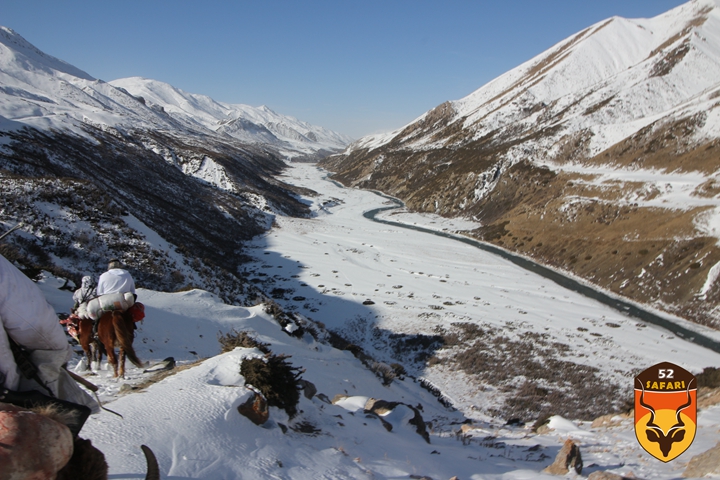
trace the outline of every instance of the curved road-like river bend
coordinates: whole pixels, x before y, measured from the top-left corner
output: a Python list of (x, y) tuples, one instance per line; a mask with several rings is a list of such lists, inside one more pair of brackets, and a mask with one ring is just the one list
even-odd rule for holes
[(648, 323), (654, 324), (671, 332), (676, 335), (701, 346), (720, 353), (720, 342), (695, 331), (686, 328), (668, 319), (641, 308), (634, 304), (609, 295), (551, 269), (543, 266), (528, 259), (511, 253), (491, 245), (466, 237), (408, 224), (377, 218), (378, 213), (405, 207), (403, 203), (397, 199), (378, 192), (373, 192), (396, 203), (394, 206), (377, 208), (364, 213), (364, 217), (376, 222), (432, 234), (459, 241), (497, 255), (523, 268), (533, 272), (553, 281), (566, 289), (571, 290), (598, 301), (619, 311)]

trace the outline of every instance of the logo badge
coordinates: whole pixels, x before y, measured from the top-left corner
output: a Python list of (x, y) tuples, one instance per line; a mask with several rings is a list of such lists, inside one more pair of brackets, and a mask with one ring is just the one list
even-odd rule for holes
[(635, 434), (640, 445), (651, 455), (664, 462), (668, 462), (676, 458), (688, 449), (695, 437), (697, 426), (697, 382), (694, 375), (681, 367), (668, 362), (663, 362), (646, 369), (635, 378), (634, 398), (635, 414)]

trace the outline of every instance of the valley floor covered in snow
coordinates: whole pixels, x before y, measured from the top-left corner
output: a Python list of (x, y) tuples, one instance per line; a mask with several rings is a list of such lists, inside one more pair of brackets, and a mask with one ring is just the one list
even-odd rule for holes
[[(635, 437), (632, 418), (616, 416), (611, 426), (592, 428), (588, 421), (552, 416), (549, 433), (534, 434), (530, 424), (509, 426), (506, 418), (489, 414), (503, 409), (501, 389), (440, 362), (432, 366), (402, 361), (385, 339), (416, 335), (432, 336), (454, 323), (474, 324), (512, 339), (532, 335), (550, 344), (563, 344), (562, 360), (598, 369), (599, 374), (589, 380), (618, 385), (631, 398), (634, 375), (656, 363), (668, 360), (696, 373), (709, 366), (720, 367), (720, 355), (590, 300), (481, 250), (454, 240), (372, 222), (362, 212), (383, 206), (387, 200), (371, 192), (342, 188), (325, 178), (325, 173), (312, 165), (292, 165), (282, 180), (318, 191), (318, 196), (305, 198), (316, 215), (308, 219), (277, 217), (275, 228), (251, 244), (246, 252), (255, 258), (244, 274), (283, 306), (342, 334), (378, 361), (403, 363), (409, 374), (386, 385), (348, 351), (337, 350), (306, 335), (300, 339), (287, 335), (261, 305), (249, 308), (225, 305), (209, 292), (164, 293), (140, 289), (138, 300), (146, 305), (146, 318), (138, 328), (135, 343), (139, 357), (151, 365), (171, 356), (186, 368), (152, 385), (137, 388), (150, 374), (129, 365), (126, 380), (112, 380), (110, 371), (102, 368), (88, 379), (100, 386), (100, 398), (123, 419), (105, 411), (90, 418), (81, 433), (106, 454), (112, 479), (142, 478), (146, 467), (140, 445), (149, 445), (157, 455), (163, 479), (233, 479), (237, 478), (328, 479), (354, 478), (513, 479), (554, 478), (539, 472), (551, 463), (567, 437), (579, 442), (585, 466), (584, 475), (601, 469), (642, 478), (679, 479), (689, 459), (713, 447), (720, 438), (720, 404), (699, 411), (697, 435), (690, 450), (666, 465), (643, 451)], [(258, 349), (240, 349), (221, 354), (217, 336), (233, 329), (251, 331), (276, 354), (287, 354), (293, 366), (303, 369), (302, 377), (316, 385), (318, 394), (310, 400), (301, 395), (298, 415), (290, 420), (284, 411), (271, 407), (270, 421), (261, 427), (237, 413), (237, 406), (251, 395), (239, 370), (243, 359), (264, 356)], [(420, 407), (429, 432), (429, 444), (409, 425), (413, 410), (399, 406), (384, 418), (392, 430), (361, 409), (369, 397)], [(389, 212), (393, 219), (449, 231), (467, 228), (440, 218)], [(58, 312), (67, 311), (72, 303), (69, 293), (56, 289), (58, 281), (48, 277), (40, 286)], [(419, 384), (422, 377), (439, 389), (455, 409), (448, 409)], [(340, 393), (349, 397), (336, 405), (325, 402)], [(687, 325), (720, 341), (720, 333)], [(80, 354), (71, 368), (83, 373)], [(471, 421), (473, 427), (461, 433), (461, 423)], [(509, 353), (505, 360), (510, 367), (515, 359)]]

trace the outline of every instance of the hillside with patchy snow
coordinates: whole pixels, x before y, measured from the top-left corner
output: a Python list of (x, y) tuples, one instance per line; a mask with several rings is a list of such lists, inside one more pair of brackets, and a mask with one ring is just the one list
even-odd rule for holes
[[(0, 203), (0, 232), (22, 223), (22, 228), (0, 245), (0, 251), (8, 258), (33, 270), (44, 269), (77, 280), (86, 272), (97, 272), (113, 256), (125, 260), (141, 283), (161, 290), (200, 286), (236, 303), (256, 295), (239, 277), (244, 242), (271, 227), (275, 215), (307, 215), (307, 209), (297, 198), (297, 190), (277, 179), (289, 158), (315, 158), (343, 148), (349, 139), (322, 128), (262, 108), (220, 104), (207, 97), (182, 92), (164, 83), (129, 78), (116, 85), (96, 79), (78, 68), (42, 52), (11, 29), (0, 26), (0, 181), (3, 193)], [(127, 91), (144, 86), (143, 97)]]
[(475, 220), (483, 224), (469, 234), (582, 277), (606, 289), (716, 327), (720, 326), (720, 286), (716, 281), (720, 257), (720, 206), (718, 181), (720, 128), (720, 4), (715, 0), (694, 0), (652, 19), (631, 19), (615, 17), (591, 26), (496, 79), (461, 100), (446, 102), (396, 132), (359, 139), (340, 155), (330, 157), (321, 164), (335, 173), (335, 178), (347, 185), (377, 189), (401, 198), (413, 210)]

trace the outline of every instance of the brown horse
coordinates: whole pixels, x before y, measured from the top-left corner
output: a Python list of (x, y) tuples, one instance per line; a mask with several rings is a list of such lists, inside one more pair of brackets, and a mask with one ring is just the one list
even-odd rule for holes
[[(125, 377), (125, 361), (126, 357), (139, 368), (146, 366), (138, 358), (132, 345), (134, 338), (135, 325), (131, 314), (127, 312), (115, 311), (105, 312), (98, 320), (97, 336), (104, 347), (109, 361), (114, 367), (114, 377)], [(99, 344), (92, 337), (92, 320), (86, 319), (81, 319), (78, 323), (78, 332), (79, 342), (86, 354), (89, 370), (93, 360), (100, 364), (102, 357), (102, 350)], [(116, 357), (115, 350), (116, 346), (120, 349)]]

